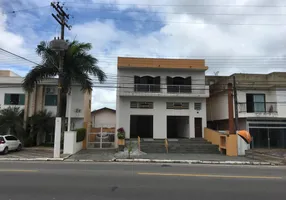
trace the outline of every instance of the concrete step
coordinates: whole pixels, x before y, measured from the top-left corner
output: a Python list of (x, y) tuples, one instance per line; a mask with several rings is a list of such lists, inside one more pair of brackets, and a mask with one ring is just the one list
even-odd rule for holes
[[(199, 153), (216, 154), (220, 154), (219, 150), (217, 145), (213, 145), (209, 142), (205, 140), (202, 138), (196, 138), (194, 139), (178, 139), (177, 141), (173, 140), (169, 141), (168, 144), (168, 149), (169, 153)], [(166, 152), (165, 144), (165, 140), (156, 140), (152, 141), (142, 141), (141, 144), (141, 149), (143, 152), (150, 153), (162, 153)]]

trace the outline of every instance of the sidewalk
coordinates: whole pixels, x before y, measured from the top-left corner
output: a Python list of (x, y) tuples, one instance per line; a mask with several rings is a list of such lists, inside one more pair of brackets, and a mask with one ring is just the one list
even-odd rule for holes
[(115, 150), (83, 150), (78, 153), (71, 156), (64, 161), (69, 162), (131, 162), (148, 163), (152, 162), (153, 163), (174, 163), (197, 164), (224, 164), (247, 165), (272, 165), (268, 162), (259, 162), (250, 158), (242, 157), (241, 156), (237, 157), (231, 157), (219, 154), (177, 154), (173, 153), (168, 154), (164, 153), (152, 153), (140, 155), (132, 155), (130, 159), (128, 159), (128, 155), (125, 153), (115, 153)]
[(35, 160), (40, 161), (57, 160), (62, 161), (68, 157), (70, 155), (61, 154), (61, 158), (53, 158), (53, 148), (47, 147), (32, 147), (30, 148), (24, 148), (20, 151), (12, 151), (5, 155), (0, 155), (0, 161), (22, 161)]

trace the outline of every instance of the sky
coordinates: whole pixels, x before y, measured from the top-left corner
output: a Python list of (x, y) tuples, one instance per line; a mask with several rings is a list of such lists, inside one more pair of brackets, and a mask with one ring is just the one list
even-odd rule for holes
[[(168, 0), (68, 0), (62, 2), (71, 17), (68, 23), (73, 26), (71, 30), (66, 30), (66, 39), (92, 43), (93, 49), (89, 52), (99, 60), (98, 64), (108, 77), (106, 84), (112, 85), (116, 80), (116, 64), (118, 56), (165, 58), (196, 58), (205, 59), (209, 70), (205, 73), (212, 76), (216, 71), (220, 75), (229, 75), (233, 73), (269, 73), (275, 71), (285, 71), (286, 39), (286, 2), (282, 0)], [(60, 34), (60, 27), (50, 14), (54, 13), (49, 0), (0, 0), (0, 47), (26, 58), (36, 63), (41, 63), (40, 59), (35, 53), (35, 48), (40, 41), (49, 41)], [(35, 64), (0, 51), (0, 69), (10, 69), (23, 77)], [(115, 88), (100, 88), (96, 87), (93, 91), (92, 109), (97, 109), (103, 107), (115, 108), (116, 94)]]

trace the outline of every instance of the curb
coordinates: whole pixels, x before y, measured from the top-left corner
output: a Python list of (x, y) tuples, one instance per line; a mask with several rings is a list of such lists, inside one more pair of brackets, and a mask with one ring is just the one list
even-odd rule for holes
[(164, 163), (195, 164), (212, 164), (233, 165), (256, 165), (271, 166), (280, 165), (278, 164), (269, 162), (249, 161), (213, 161), (193, 160), (170, 160), (150, 159), (118, 159), (114, 158), (110, 160), (101, 160), (81, 159), (67, 159), (72, 155), (68, 155), (63, 158), (0, 158), (0, 161), (53, 161), (74, 162), (124, 162), (129, 163), (127, 162), (142, 163)]
[(129, 162), (148, 163), (172, 163), (191, 164), (215, 164), (234, 165), (277, 165), (269, 162), (245, 161), (211, 161), (193, 160), (168, 160), (150, 159), (115, 159), (112, 161), (117, 162)]
[(62, 158), (0, 158), (0, 161), (64, 161), (64, 160), (69, 158), (72, 155), (68, 155)]

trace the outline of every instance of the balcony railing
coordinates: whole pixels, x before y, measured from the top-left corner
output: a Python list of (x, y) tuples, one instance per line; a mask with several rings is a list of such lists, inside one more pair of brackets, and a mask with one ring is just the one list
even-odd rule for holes
[(170, 93), (192, 93), (192, 86), (190, 85), (167, 85), (167, 92)]
[(134, 91), (137, 92), (160, 92), (160, 85), (156, 84), (135, 84), (134, 87)]
[(277, 102), (248, 102), (244, 103), (238, 103), (238, 111), (241, 113), (277, 113)]

